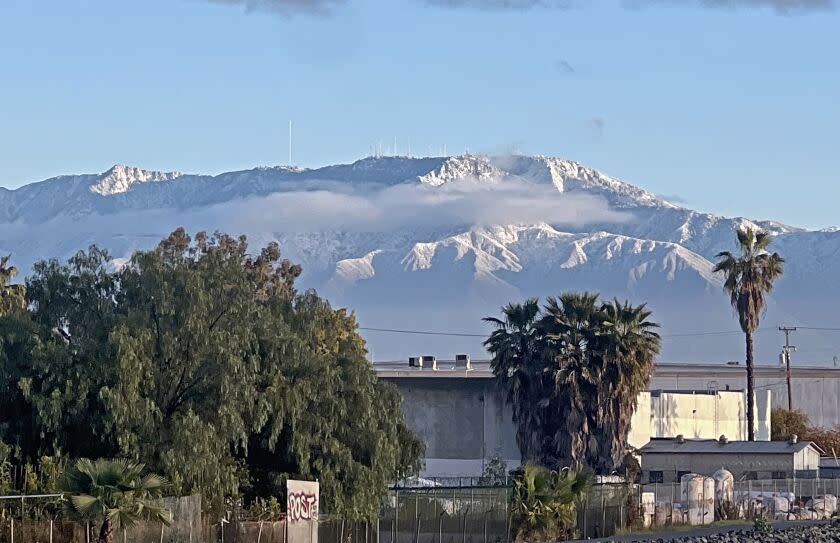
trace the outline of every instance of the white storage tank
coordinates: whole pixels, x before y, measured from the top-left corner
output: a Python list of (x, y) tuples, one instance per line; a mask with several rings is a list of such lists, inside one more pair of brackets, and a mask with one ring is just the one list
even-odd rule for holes
[(734, 478), (731, 472), (724, 469), (720, 469), (713, 474), (714, 486), (715, 489), (714, 496), (717, 503), (730, 503), (734, 502)]
[(689, 524), (694, 525), (711, 524), (714, 520), (715, 480), (712, 478), (697, 474), (686, 474), (681, 477), (681, 500), (685, 505), (687, 509), (687, 520)]

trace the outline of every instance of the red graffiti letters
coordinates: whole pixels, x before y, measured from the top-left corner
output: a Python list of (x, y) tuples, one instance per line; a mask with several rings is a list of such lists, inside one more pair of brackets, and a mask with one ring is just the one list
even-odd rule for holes
[(317, 520), (318, 518), (318, 503), (317, 496), (312, 493), (301, 492), (299, 493), (289, 493), (287, 507), (288, 517), (291, 522)]

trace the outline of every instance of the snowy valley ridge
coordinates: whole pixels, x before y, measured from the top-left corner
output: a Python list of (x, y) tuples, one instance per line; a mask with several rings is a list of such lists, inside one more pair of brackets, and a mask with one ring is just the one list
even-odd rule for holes
[[(480, 318), (498, 314), (501, 305), (533, 296), (545, 297), (566, 290), (589, 290), (650, 305), (665, 337), (661, 361), (723, 362), (743, 359), (743, 336), (712, 267), (717, 252), (735, 249), (735, 227), (751, 224), (774, 233), (773, 248), (787, 258), (786, 271), (772, 296), (757, 339), (758, 364), (776, 364), (781, 338), (775, 328), (781, 324), (840, 328), (836, 305), (840, 288), (840, 231), (810, 231), (771, 221), (726, 218), (681, 207), (644, 190), (571, 161), (547, 157), (490, 157), (470, 155), (433, 158), (381, 157), (315, 169), (277, 167), (225, 173), (214, 176), (149, 171), (117, 165), (102, 174), (60, 176), (14, 190), (0, 189), (0, 255), (12, 253), (12, 261), (25, 275), (36, 260), (53, 257), (64, 259), (94, 243), (106, 248), (119, 266), (137, 249), (151, 247), (177, 227), (247, 235), (252, 248), (276, 239), (284, 256), (304, 266), (300, 288), (315, 288), (335, 305), (356, 310), (361, 326), (485, 334), (488, 330)], [(460, 351), (482, 358), (481, 338), (364, 332), (375, 361), (427, 354), (450, 358)], [(829, 365), (840, 352), (838, 332), (800, 331), (796, 358), (803, 363)]]

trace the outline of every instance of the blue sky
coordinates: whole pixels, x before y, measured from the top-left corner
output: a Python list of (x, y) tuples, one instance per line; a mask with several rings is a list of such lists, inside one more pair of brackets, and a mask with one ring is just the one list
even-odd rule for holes
[[(59, 174), (103, 171), (118, 161), (147, 168), (209, 173), (287, 162), (287, 120), (295, 121), (295, 163), (306, 167), (354, 160), (367, 154), (376, 142), (405, 154), (410, 139), (413, 154), (477, 152), (550, 154), (577, 160), (701, 210), (779, 220), (809, 227), (838, 225), (840, 121), (840, 11), (831, 0), (569, 0), (568, 10), (555, 7), (560, 1), (512, 0), (262, 0), (258, 3), (287, 6), (282, 13), (242, 7), (249, 0), (87, 0), (83, 2), (9, 0), (0, 9), (0, 185), (11, 188)], [(785, 15), (774, 4), (804, 6)], [(328, 9), (330, 14), (311, 14), (311, 6)]]

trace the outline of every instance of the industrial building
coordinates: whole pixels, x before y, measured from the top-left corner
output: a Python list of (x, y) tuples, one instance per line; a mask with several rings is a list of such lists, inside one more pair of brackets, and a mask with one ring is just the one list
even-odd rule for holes
[(687, 439), (679, 436), (675, 438), (655, 438), (638, 450), (641, 457), (642, 481), (646, 483), (679, 483), (683, 475), (694, 473), (710, 476), (721, 468), (731, 472), (735, 480), (794, 479), (813, 479), (819, 477), (821, 450), (812, 442), (793, 439), (786, 441), (731, 441), (722, 436), (718, 439)]
[[(477, 361), (462, 357), (458, 360), (438, 360), (433, 357), (419, 357), (411, 360), (373, 364), (379, 377), (395, 384), (403, 397), (403, 407), (408, 423), (426, 442), (425, 476), (480, 476), (489, 459), (498, 456), (514, 468), (520, 461), (511, 411), (496, 383), (487, 360)], [(702, 364), (658, 364), (649, 391), (641, 393), (629, 438), (631, 446), (642, 447), (653, 438), (667, 438), (682, 435), (689, 439), (716, 439), (723, 434), (733, 441), (746, 440), (744, 383), (745, 375), (743, 366)], [(840, 370), (820, 368), (793, 368), (794, 405), (805, 410), (816, 424), (833, 425), (840, 422)], [(770, 440), (770, 406), (787, 404), (784, 370), (774, 367), (758, 367), (756, 371), (756, 439)]]

